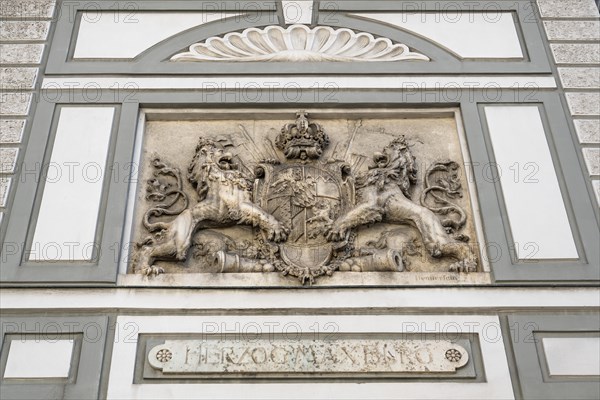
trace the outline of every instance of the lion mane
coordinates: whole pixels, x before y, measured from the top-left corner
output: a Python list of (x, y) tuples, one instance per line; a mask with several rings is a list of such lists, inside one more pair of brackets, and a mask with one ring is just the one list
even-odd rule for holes
[(416, 165), (415, 158), (410, 151), (410, 147), (405, 137), (401, 136), (388, 144), (383, 150), (383, 152), (376, 152), (373, 158), (374, 164), (370, 166), (367, 172), (357, 177), (356, 184), (357, 189), (363, 188), (368, 186), (375, 185), (379, 191), (384, 191), (387, 185), (391, 183), (398, 185), (402, 192), (407, 198), (411, 198), (411, 186), (416, 183), (418, 170)]
[(395, 224), (408, 224), (414, 226), (420, 233), (425, 247), (432, 257), (450, 256), (458, 261), (449, 266), (449, 270), (467, 272), (476, 271), (477, 265), (476, 257), (466, 243), (457, 243), (449, 237), (444, 227), (436, 215), (429, 209), (411, 201), (411, 187), (417, 182), (417, 170), (415, 159), (410, 150), (406, 137), (402, 136), (392, 141), (379, 152), (374, 153), (373, 162), (368, 171), (357, 178), (356, 183), (358, 203), (355, 207), (344, 215), (338, 217), (327, 234), (328, 241), (339, 241), (346, 240), (351, 229), (378, 222), (383, 222)]
[(195, 150), (195, 154), (188, 168), (188, 179), (198, 194), (198, 200), (203, 201), (206, 197), (209, 191), (211, 182), (218, 182), (219, 186), (232, 185), (244, 191), (251, 191), (252, 185), (251, 181), (243, 175), (239, 169), (239, 165), (233, 162), (231, 153), (225, 152), (224, 147), (219, 143), (212, 140), (200, 137)]
[[(152, 237), (140, 244), (134, 263), (136, 270), (148, 275), (163, 273), (163, 269), (153, 265), (156, 260), (172, 260), (183, 261), (192, 243), (192, 238), (196, 231), (211, 226), (228, 226), (234, 224), (251, 225), (264, 231), (267, 240), (277, 242), (286, 241), (288, 230), (277, 219), (251, 201), (253, 182), (244, 176), (237, 164), (233, 162), (233, 157), (220, 142), (200, 137), (194, 156), (188, 168), (188, 179), (198, 195), (198, 202), (192, 206), (172, 212), (162, 209), (158, 212), (156, 206), (145, 213), (145, 228), (150, 232), (161, 231), (157, 238)], [(149, 218), (162, 215), (177, 215), (174, 219), (168, 222), (162, 221), (150, 222)]]

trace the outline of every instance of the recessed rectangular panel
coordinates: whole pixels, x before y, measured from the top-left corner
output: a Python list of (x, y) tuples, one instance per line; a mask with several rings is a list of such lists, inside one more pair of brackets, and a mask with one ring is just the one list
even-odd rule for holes
[(523, 54), (512, 13), (508, 12), (495, 12), (489, 13), (445, 11), (446, 12), (416, 13), (365, 13), (355, 14), (356, 16), (380, 21), (414, 33), (432, 42), (445, 48), (463, 58), (484, 59), (505, 59), (523, 58)]
[[(473, 283), (487, 283), (484, 257), (479, 257), (477, 218), (465, 169), (469, 163), (455, 109), (415, 110), (382, 109), (320, 110), (298, 112), (291, 108), (265, 111), (245, 110), (148, 112), (145, 126), (137, 187), (130, 188), (136, 205), (132, 217), (132, 241), (141, 244), (155, 226), (157, 201), (165, 204), (165, 228), (173, 232), (208, 218), (213, 222), (209, 231), (200, 226), (181, 239), (204, 243), (213, 240), (247, 244), (249, 250), (208, 245), (207, 251), (192, 257), (185, 253), (173, 263), (172, 241), (156, 250), (149, 244), (132, 248), (127, 280), (129, 284), (142, 278), (140, 271), (158, 270), (168, 274), (171, 285), (233, 284), (258, 279), (260, 285), (300, 285), (308, 283), (304, 276), (292, 271), (284, 277), (272, 265), (311, 272), (311, 284), (336, 285), (379, 285), (402, 284), (416, 285), (461, 284), (466, 277)], [(336, 264), (326, 234), (336, 219), (355, 233), (354, 248), (370, 249), (368, 259), (358, 252), (329, 274), (324, 271)], [(253, 217), (284, 228), (283, 236), (275, 238), (282, 246), (273, 265), (267, 257), (256, 231), (247, 226)], [(438, 179), (452, 186), (453, 215), (443, 223), (437, 213), (440, 209), (432, 193), (447, 193), (433, 185)], [(377, 207), (356, 200), (376, 185), (380, 198), (392, 198), (380, 212), (387, 216), (369, 216)], [(435, 258), (425, 251), (397, 257), (406, 240), (424, 249), (434, 241), (444, 247)], [(197, 179), (210, 182), (197, 205), (185, 211), (188, 200), (198, 198), (194, 186)], [(449, 237), (443, 224), (450, 225), (469, 242), (445, 246)], [(230, 195), (235, 201), (225, 216), (210, 203)], [(299, 126), (309, 126), (305, 138), (300, 140), (281, 132), (297, 132)], [(179, 172), (195, 169), (212, 174), (200, 178), (190, 175), (186, 180)], [(256, 168), (267, 171), (255, 177), (247, 174)], [(471, 274), (456, 274), (458, 268), (470, 270)], [(234, 229), (230, 224), (246, 213)], [(404, 262), (411, 265), (410, 272), (403, 269)], [(308, 196), (305, 200), (295, 200), (304, 193)], [(416, 164), (421, 172), (416, 180)], [(413, 179), (406, 178), (408, 168)], [(199, 220), (187, 220), (188, 214)], [(310, 149), (310, 158), (304, 146)]]
[(69, 374), (73, 349), (74, 340), (12, 340), (10, 346), (4, 374), (3, 378), (67, 378)]
[(503, 194), (518, 259), (577, 259), (578, 255), (545, 133), (538, 106), (489, 106), (484, 108)]
[(114, 114), (114, 107), (63, 107), (61, 110), (41, 203), (29, 258), (36, 261), (63, 261), (90, 260), (94, 250), (98, 215), (102, 194), (104, 177)]
[[(136, 10), (113, 12), (108, 11), (100, 12), (94, 10), (82, 12), (73, 58), (78, 59), (132, 59), (152, 46), (172, 36), (191, 28), (232, 16), (237, 15), (233, 13), (223, 13), (155, 12), (140, 12)], [(129, 3), (133, 6), (136, 3)]]
[(342, 335), (324, 340), (315, 339), (314, 335), (290, 339), (284, 336), (254, 337), (250, 340), (220, 335), (207, 335), (200, 339), (187, 338), (162, 340), (156, 345), (146, 344), (149, 351), (144, 375), (149, 378), (160, 379), (238, 379), (273, 378), (304, 379), (309, 378), (315, 380), (334, 377), (345, 379), (357, 378), (372, 379), (387, 377), (474, 378), (476, 374), (473, 361), (469, 362), (473, 355), (468, 338), (459, 339), (458, 335), (452, 340), (444, 340), (433, 334), (429, 339), (419, 334), (411, 339), (402, 338), (398, 335), (363, 335)]
[(282, 6), (284, 18), (286, 24), (310, 24), (312, 20), (313, 1), (282, 1)]
[(557, 375), (596, 376), (600, 375), (600, 337), (586, 337), (584, 338), (543, 338), (542, 343), (546, 359), (549, 372), (551, 376)]

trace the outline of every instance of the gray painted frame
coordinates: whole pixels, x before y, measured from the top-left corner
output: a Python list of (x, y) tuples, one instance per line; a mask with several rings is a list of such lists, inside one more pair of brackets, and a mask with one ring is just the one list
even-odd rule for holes
[[(508, 255), (500, 262), (491, 262), (496, 282), (534, 282), (570, 281), (574, 282), (589, 281), (600, 281), (600, 251), (597, 245), (600, 241), (597, 218), (593, 201), (590, 196), (578, 196), (577, 193), (587, 193), (587, 182), (583, 172), (585, 168), (578, 149), (579, 144), (572, 134), (563, 134), (570, 132), (558, 94), (542, 92), (535, 95), (539, 102), (530, 102), (539, 106), (549, 147), (579, 256), (579, 260), (518, 260), (514, 248), (510, 225), (499, 180), (491, 182), (479, 175), (478, 190), (484, 223), (495, 216), (502, 219), (503, 224), (495, 229), (486, 229), (486, 243), (499, 243), (502, 253)], [(488, 163), (494, 163), (493, 151), (483, 110), (484, 106), (505, 105), (517, 106), (524, 103), (505, 103), (501, 100), (495, 103), (483, 102), (464, 104), (467, 108), (477, 109), (487, 151)], [(480, 198), (489, 194), (494, 196), (486, 199)]]
[[(457, 6), (463, 3), (464, 9), (482, 12), (491, 10), (512, 12), (525, 56), (523, 60), (482, 60), (461, 59), (444, 48), (408, 31), (370, 20), (349, 16), (348, 13), (364, 10), (375, 11), (410, 11), (415, 9), (402, 2), (382, 1), (334, 1), (320, 2), (312, 17), (315, 23), (373, 33), (408, 45), (432, 58), (432, 62), (403, 62), (399, 63), (371, 62), (367, 69), (360, 63), (312, 62), (297, 63), (289, 62), (256, 62), (251, 64), (219, 62), (201, 63), (172, 63), (167, 60), (174, 54), (203, 39), (249, 28), (278, 24), (284, 25), (280, 2), (254, 2), (258, 9), (248, 18), (234, 17), (193, 28), (166, 39), (147, 50), (132, 60), (73, 60), (71, 56), (81, 11), (92, 5), (94, 10), (100, 8), (112, 11), (117, 7), (124, 7), (132, 2), (101, 2), (86, 0), (73, 4), (69, 2), (61, 3), (61, 17), (57, 21), (45, 74), (100, 74), (108, 72), (123, 74), (246, 74), (372, 74), (377, 73), (430, 74), (499, 73), (538, 74), (551, 72), (538, 21), (537, 9), (530, 0), (491, 0), (454, 2)], [(156, 0), (144, 0), (134, 3), (139, 11), (200, 11), (210, 6), (214, 7), (215, 2), (171, 1), (167, 6)], [(423, 0), (417, 3), (420, 11), (429, 12), (440, 10), (440, 0)], [(239, 1), (218, 2), (221, 11), (245, 10)]]
[[(119, 256), (122, 222), (125, 216), (125, 205), (128, 188), (128, 179), (118, 178), (120, 168), (131, 168), (130, 162), (132, 157), (134, 138), (129, 132), (135, 132), (138, 104), (134, 103), (115, 103), (110, 101), (86, 104), (84, 99), (71, 103), (55, 103), (48, 101), (44, 95), (38, 105), (30, 134), (27, 142), (26, 153), (19, 170), (20, 174), (16, 180), (17, 186), (15, 200), (9, 214), (6, 236), (2, 245), (1, 257), (3, 266), (0, 270), (0, 282), (5, 283), (16, 282), (33, 284), (40, 283), (60, 282), (64, 284), (107, 283), (115, 283), (117, 274), (115, 266)], [(100, 211), (98, 218), (96, 238), (100, 251), (95, 254), (91, 262), (68, 262), (28, 261), (26, 255), (33, 232), (38, 208), (43, 191), (43, 181), (44, 167), (38, 168), (41, 160), (48, 160), (57, 119), (57, 111), (60, 106), (71, 105), (82, 106), (110, 106), (115, 108), (110, 148), (107, 160), (102, 203), (105, 209)], [(35, 172), (28, 172), (23, 169), (36, 165)]]
[[(360, 105), (389, 107), (460, 106), (472, 162), (485, 165), (494, 159), (481, 109), (483, 104), (538, 104), (542, 112), (548, 140), (580, 259), (530, 262), (518, 261), (511, 247), (512, 240), (499, 182), (488, 182), (475, 170), (475, 180), (485, 233), (485, 242), (498, 246), (502, 256), (490, 261), (496, 284), (534, 283), (541, 284), (599, 282), (600, 276), (598, 214), (591, 196), (578, 196), (588, 192), (589, 185), (583, 174), (585, 165), (572, 125), (566, 119), (567, 110), (559, 97), (559, 91), (542, 91), (526, 87), (519, 90), (503, 90), (493, 99), (482, 89), (405, 90), (381, 90), (377, 92), (333, 88), (302, 90), (299, 97), (292, 102), (280, 89), (269, 93), (256, 89), (210, 91), (192, 90), (166, 91), (136, 90), (104, 90), (94, 104), (121, 104), (121, 118), (113, 164), (122, 166), (131, 161), (139, 101), (146, 107), (210, 107), (214, 106), (241, 107), (253, 102), (267, 106), (308, 106), (316, 103), (342, 108)], [(233, 66), (229, 63), (205, 64), (177, 64), (179, 70), (161, 67), (161, 61), (199, 35), (214, 35), (224, 30), (237, 30), (254, 25), (248, 21), (227, 20), (195, 28), (159, 43), (134, 62), (67, 61), (72, 32), (76, 29), (77, 19), (62, 18), (58, 20), (46, 73), (72, 74), (76, 72), (108, 75), (123, 72), (133, 77), (139, 73), (168, 74), (189, 73), (254, 74), (277, 73), (326, 74), (331, 66), (336, 74), (389, 72), (382, 63), (369, 64), (368, 70), (361, 63), (301, 63), (256, 63)], [(67, 265), (63, 263), (32, 264), (23, 261), (22, 255), (7, 255), (7, 244), (27, 243), (27, 227), (36, 206), (36, 188), (27, 181), (18, 184), (13, 208), (5, 218), (9, 221), (2, 251), (3, 262), (0, 283), (56, 284), (75, 285), (90, 283), (114, 285), (116, 281), (128, 183), (114, 181), (109, 187), (107, 214), (99, 223), (102, 228), (102, 253), (97, 265)], [(498, 2), (485, 0), (476, 4), (482, 9), (491, 3), (498, 9), (513, 11), (521, 25), (521, 39), (527, 46), (529, 61), (475, 62), (461, 60), (433, 44), (399, 29), (345, 15), (348, 11), (400, 11), (408, 9), (410, 4), (388, 1), (322, 1), (313, 15), (313, 22), (329, 16), (333, 7), (336, 20), (327, 19), (333, 25), (362, 29), (420, 46), (439, 57), (438, 62), (419, 64), (432, 66), (431, 70), (418, 70), (420, 74), (441, 73), (446, 69), (463, 74), (481, 69), (489, 74), (551, 72), (542, 38), (536, 8), (530, 0), (502, 0)], [(58, 104), (91, 104), (80, 90), (65, 92), (46, 89), (36, 112), (24, 161), (24, 165), (42, 159), (54, 108)], [(208, 6), (214, 7), (214, 2), (173, 1), (168, 4), (154, 0), (145, 0), (135, 4), (141, 10), (201, 10)], [(259, 2), (263, 20), (282, 17), (281, 2)], [(61, 3), (63, 15), (70, 15), (64, 7), (79, 11), (92, 4), (96, 10), (100, 3), (87, 1), (74, 4)], [(441, 4), (434, 0), (424, 0), (417, 5), (427, 11), (434, 11)], [(241, 2), (227, 1), (218, 4), (221, 10), (239, 10)], [(101, 6), (119, 7), (125, 10), (130, 2), (101, 2)], [(416, 73), (408, 64), (405, 71), (399, 63), (390, 71)], [(15, 185), (24, 178), (15, 176)]]
[(600, 383), (593, 376), (584, 381), (580, 378), (572, 381), (545, 381), (538, 347), (539, 337), (536, 337), (535, 332), (561, 332), (561, 337), (580, 337), (586, 332), (600, 332), (600, 317), (597, 313), (577, 314), (570, 315), (548, 314), (517, 314), (508, 316), (509, 329), (517, 372), (521, 388), (521, 394), (523, 399), (541, 399), (545, 400), (558, 399), (596, 399), (600, 397)]
[[(282, 90), (257, 91), (199, 91), (195, 90), (165, 91), (139, 90), (130, 94), (119, 92), (123, 102), (114, 163), (124, 165), (132, 160), (134, 139), (139, 108), (137, 101), (145, 108), (186, 107), (190, 108), (231, 107), (248, 107), (246, 95), (255, 100), (255, 107), (313, 107), (317, 103), (330, 108), (371, 107), (460, 107), (471, 160), (474, 166), (485, 166), (493, 159), (480, 106), (486, 104), (536, 104), (543, 108), (546, 121), (547, 135), (571, 226), (580, 256), (579, 260), (538, 261), (534, 263), (524, 263), (516, 260), (511, 249), (511, 239), (507, 216), (498, 182), (486, 181), (481, 170), (474, 169), (474, 181), (480, 206), (484, 233), (484, 243), (500, 247), (501, 257), (491, 257), (490, 262), (496, 284), (597, 284), (600, 279), (600, 259), (598, 222), (591, 197), (579, 195), (587, 192), (587, 185), (577, 140), (567, 123), (565, 113), (557, 91), (525, 91), (503, 90), (492, 100), (484, 90), (447, 90), (443, 92), (432, 90), (410, 92), (393, 90), (339, 90), (328, 94), (329, 103), (314, 101), (322, 98), (322, 92), (313, 89), (301, 91), (297, 101), (292, 103)], [(111, 258), (103, 254), (97, 267), (82, 267), (80, 272), (72, 265), (56, 263), (36, 267), (21, 263), (21, 256), (10, 258), (2, 270), (2, 283), (87, 284), (115, 284), (119, 257)], [(128, 240), (122, 237), (128, 182), (119, 181), (110, 185), (110, 189), (102, 248)], [(23, 243), (26, 237), (26, 228), (22, 221), (27, 221), (32, 213), (36, 186), (26, 182), (19, 184), (15, 203), (9, 219), (6, 243)], [(42, 103), (36, 116), (25, 158), (27, 163), (41, 158), (47, 137), (49, 123), (54, 105)], [(104, 89), (98, 104), (113, 104), (116, 93)], [(68, 92), (73, 105), (84, 103), (86, 98), (81, 91)], [(64, 99), (67, 92), (52, 94)]]
[[(482, 340), (481, 336), (475, 333), (463, 333), (452, 335), (451, 342), (463, 346), (469, 354), (469, 360), (467, 364), (449, 375), (444, 376), (437, 373), (423, 373), (416, 375), (412, 373), (400, 373), (392, 374), (378, 373), (377, 376), (334, 374), (330, 373), (290, 377), (265, 374), (259, 374), (248, 376), (237, 375), (233, 373), (225, 374), (209, 374), (204, 376), (200, 373), (192, 374), (170, 374), (166, 376), (162, 373), (151, 367), (148, 361), (148, 355), (153, 346), (164, 344), (165, 340), (211, 340), (211, 336), (218, 338), (227, 338), (236, 340), (235, 335), (219, 334), (212, 335), (208, 334), (152, 334), (142, 333), (138, 337), (134, 378), (134, 384), (213, 383), (252, 382), (271, 382), (269, 383), (312, 381), (321, 383), (345, 380), (371, 382), (384, 382), (392, 380), (401, 380), (405, 382), (431, 382), (435, 381), (454, 382), (465, 384), (486, 382), (486, 378), (480, 341)], [(349, 338), (378, 339), (427, 340), (435, 341), (446, 340), (444, 333), (404, 333), (377, 333), (373, 334), (345, 333), (338, 334), (334, 340), (344, 340)], [(298, 337), (298, 341), (310, 341), (315, 335), (305, 334)], [(284, 335), (278, 334), (264, 335), (260, 337), (276, 340)]]
[[(4, 349), (4, 342), (6, 335), (39, 335), (40, 340), (54, 340), (53, 334), (58, 333), (60, 337), (81, 338), (79, 345), (75, 344), (74, 353), (79, 349), (79, 354), (74, 354), (71, 366), (77, 368), (72, 373), (75, 379), (70, 379), (60, 382), (51, 379), (21, 380), (12, 380), (0, 378), (0, 397), (7, 400), (12, 399), (70, 399), (74, 400), (98, 398), (100, 393), (100, 383), (104, 358), (108, 326), (108, 316), (77, 316), (35, 317), (1, 316), (0, 321), (0, 349)], [(4, 367), (7, 355), (3, 353), (1, 359)]]

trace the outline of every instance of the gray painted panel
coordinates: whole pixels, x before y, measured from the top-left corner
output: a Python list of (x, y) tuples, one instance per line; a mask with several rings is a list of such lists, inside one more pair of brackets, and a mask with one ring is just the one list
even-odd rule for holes
[[(4, 351), (7, 347), (2, 344), (7, 337), (19, 340), (21, 335), (32, 336), (40, 340), (54, 340), (58, 337), (74, 339), (77, 343), (73, 352), (78, 355), (72, 359), (72, 376), (62, 381), (43, 379), (28, 382), (21, 380), (0, 379), (0, 397), (7, 400), (12, 399), (70, 399), (77, 400), (98, 398), (100, 389), (100, 382), (108, 324), (108, 317), (102, 316), (79, 316), (33, 317), (3, 316), (0, 320), (0, 346)], [(3, 353), (0, 358), (2, 369), (5, 364), (7, 355)]]
[[(522, 398), (527, 399), (596, 399), (600, 397), (600, 385), (595, 377), (573, 379), (572, 381), (561, 381), (544, 379), (543, 367), (540, 365), (543, 358), (539, 356), (538, 350), (540, 339), (535, 332), (561, 332), (561, 336), (568, 337), (579, 337), (589, 332), (600, 332), (600, 316), (595, 312), (594, 314), (575, 314), (567, 315), (545, 314), (517, 314), (508, 316), (508, 324), (509, 332), (504, 333), (510, 335), (517, 371), (522, 393)], [(572, 357), (578, 357), (575, 353)]]
[[(590, 197), (577, 195), (586, 191), (586, 183), (578, 158), (578, 143), (573, 138), (566, 123), (563, 110), (558, 96), (540, 93), (535, 96), (541, 101), (542, 114), (545, 118), (545, 130), (558, 177), (578, 252), (582, 258), (578, 261), (518, 261), (512, 245), (513, 241), (509, 226), (508, 218), (502, 195), (502, 190), (498, 179), (479, 179), (482, 187), (478, 187), (484, 222), (493, 216), (502, 219), (504, 225), (494, 229), (486, 229), (488, 243), (499, 244), (503, 255), (498, 262), (492, 262), (493, 272), (497, 282), (562, 280), (567, 281), (600, 280), (600, 256), (597, 244), (600, 240), (594, 206)], [(489, 163), (494, 163), (493, 153), (489, 139), (489, 134), (481, 106), (488, 103), (480, 103), (479, 110), (481, 125), (486, 141)], [(491, 185), (496, 193), (490, 193), (486, 200), (481, 199), (483, 186), (492, 191)], [(498, 204), (496, 210), (489, 210), (490, 205)], [(470, 104), (465, 106), (475, 108), (476, 104)]]
[[(26, 251), (30, 242), (43, 187), (44, 165), (49, 158), (49, 144), (56, 128), (55, 104), (41, 100), (35, 119), (19, 178), (20, 182), (11, 212), (6, 236), (2, 249), (3, 267), (0, 272), (2, 282), (53, 282), (76, 283), (96, 282), (115, 283), (117, 274), (117, 263), (128, 188), (129, 183), (122, 168), (130, 168), (137, 114), (137, 103), (125, 103), (121, 106), (117, 105), (112, 136), (112, 142), (104, 185), (104, 192), (96, 237), (99, 247), (93, 262), (36, 262), (26, 261)], [(93, 103), (93, 107), (103, 103)], [(115, 106), (107, 101), (107, 105)]]

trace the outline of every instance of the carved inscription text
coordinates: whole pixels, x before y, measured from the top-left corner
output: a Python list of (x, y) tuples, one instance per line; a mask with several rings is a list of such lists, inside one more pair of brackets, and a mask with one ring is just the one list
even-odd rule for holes
[(233, 374), (238, 373), (291, 374), (340, 373), (428, 372), (452, 372), (467, 364), (469, 356), (464, 347), (448, 341), (432, 340), (407, 340), (385, 339), (378, 340), (350, 339), (329, 341), (323, 340), (273, 340), (261, 339), (249, 341), (229, 340), (168, 340), (150, 350), (148, 360), (151, 366), (165, 374)]

